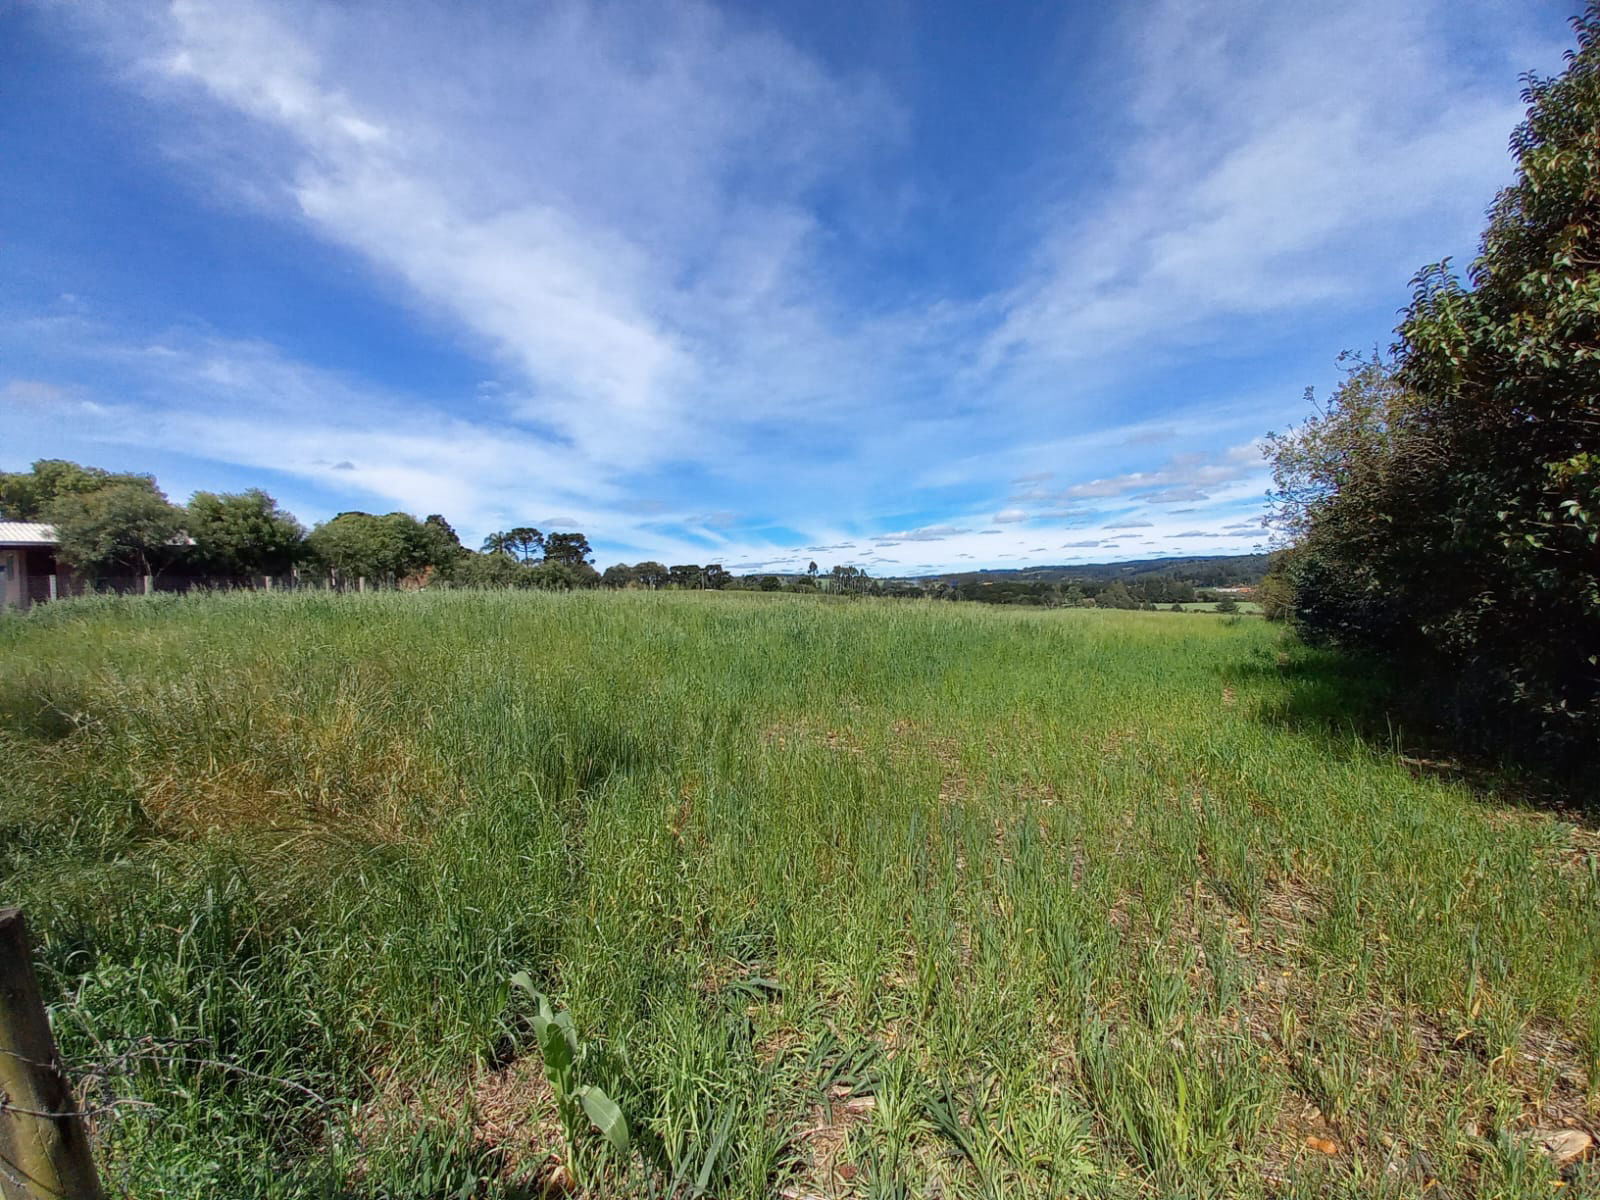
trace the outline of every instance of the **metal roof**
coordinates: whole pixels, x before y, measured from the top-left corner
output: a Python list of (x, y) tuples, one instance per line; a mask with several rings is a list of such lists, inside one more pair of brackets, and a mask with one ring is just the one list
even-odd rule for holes
[(0, 522), (0, 545), (9, 546), (30, 546), (51, 547), (58, 544), (54, 529), (48, 524), (28, 522)]

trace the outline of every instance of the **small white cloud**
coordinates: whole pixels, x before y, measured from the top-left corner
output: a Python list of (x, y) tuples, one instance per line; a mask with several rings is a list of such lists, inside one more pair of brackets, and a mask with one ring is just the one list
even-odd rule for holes
[(0, 393), (8, 402), (37, 407), (51, 407), (60, 405), (68, 401), (72, 395), (68, 389), (43, 381), (28, 379), (12, 379), (6, 383)]
[(1147, 502), (1157, 504), (1189, 503), (1208, 500), (1209, 493), (1193, 487), (1176, 487), (1146, 494), (1140, 497)]
[(873, 540), (881, 544), (891, 544), (890, 539), (895, 543), (909, 541), (931, 542), (943, 540), (967, 533), (967, 529), (949, 525), (930, 525), (911, 530), (889, 533)]
[(1065, 494), (1077, 498), (1110, 498), (1150, 488), (1168, 489), (1154, 494), (1162, 501), (1209, 498), (1201, 488), (1239, 480), (1264, 469), (1258, 443), (1252, 441), (1228, 449), (1220, 455), (1189, 453), (1174, 456), (1160, 469), (1097, 479), (1067, 488)]

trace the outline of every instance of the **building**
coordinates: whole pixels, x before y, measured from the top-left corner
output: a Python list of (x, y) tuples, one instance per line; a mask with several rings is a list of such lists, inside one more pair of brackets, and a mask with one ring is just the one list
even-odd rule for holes
[(25, 609), (35, 602), (50, 600), (75, 591), (75, 582), (70, 570), (56, 558), (58, 544), (54, 529), (48, 524), (0, 521), (0, 609)]

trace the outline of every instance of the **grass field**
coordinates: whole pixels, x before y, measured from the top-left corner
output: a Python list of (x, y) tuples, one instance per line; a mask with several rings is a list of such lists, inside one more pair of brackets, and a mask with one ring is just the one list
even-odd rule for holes
[(626, 1157), (583, 1128), (571, 1149), (580, 1186), (599, 1196), (1552, 1196), (1596, 1188), (1593, 1160), (1563, 1168), (1527, 1148), (1534, 1129), (1596, 1125), (1600, 1052), (1600, 841), (1593, 832), (1357, 736), (1348, 718), (1371, 699), (1360, 673), (1294, 646), (1263, 620), (749, 595), (419, 593), (65, 602), (0, 622), (0, 849), (5, 901), (26, 906), (62, 1051), (101, 1102), (138, 1098), (96, 1118), (103, 1171), (135, 1196), (535, 1196), (567, 1150), (513, 973), (521, 971), (575, 1017), (584, 1074), (621, 1102), (634, 1136)]

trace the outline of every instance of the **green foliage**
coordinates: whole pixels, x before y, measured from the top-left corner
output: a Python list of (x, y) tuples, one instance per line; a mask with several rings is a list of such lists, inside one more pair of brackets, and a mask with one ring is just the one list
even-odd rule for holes
[(183, 516), (146, 478), (135, 482), (110, 482), (89, 491), (69, 491), (58, 495), (46, 505), (41, 516), (54, 527), (59, 544), (58, 555), (82, 574), (98, 577), (117, 572), (153, 576), (174, 557), (178, 549), (171, 544), (181, 531)]
[(1579, 43), (1559, 78), (1526, 80), (1527, 118), (1511, 137), (1519, 178), (1497, 198), (1467, 285), (1443, 263), (1423, 270), (1401, 325), (1395, 362), (1358, 362), (1327, 412), (1272, 444), (1282, 524), (1300, 543), (1283, 570), (1293, 582), (1295, 621), (1314, 636), (1411, 660), (1441, 693), (1442, 709), (1472, 734), (1550, 757), (1587, 756), (1600, 730), (1600, 302), (1600, 4), (1575, 22)]
[(429, 514), (422, 523), (421, 532), (428, 564), (443, 569), (467, 553), (452, 525), (443, 514)]
[(1122, 580), (1115, 580), (1100, 589), (1094, 595), (1097, 607), (1128, 610), (1138, 608), (1140, 603)]
[(861, 594), (870, 591), (872, 587), (872, 581), (866, 569), (851, 565), (835, 565), (829, 573), (832, 581), (832, 590), (838, 593)]
[(511, 977), (512, 986), (529, 997), (537, 1007), (531, 1021), (547, 1077), (554, 1094), (567, 1142), (569, 1165), (576, 1165), (576, 1152), (586, 1123), (620, 1154), (626, 1155), (630, 1146), (630, 1132), (623, 1111), (598, 1084), (583, 1081), (593, 1067), (588, 1046), (580, 1042), (573, 1019), (567, 1011), (553, 1012), (547, 996), (536, 989), (528, 972), (518, 972)]
[[(505, 552), (474, 553), (463, 551), (442, 567), (433, 582), (446, 587), (507, 588), (565, 591), (600, 586), (603, 577), (590, 564), (582, 563), (575, 567), (549, 560), (533, 563), (525, 563)], [(613, 574), (611, 586), (622, 586), (615, 582), (620, 576)]]
[(152, 492), (156, 490), (153, 478), (145, 475), (109, 472), (100, 468), (83, 466), (66, 460), (42, 459), (34, 462), (28, 472), (0, 472), (0, 519), (12, 521), (45, 521), (45, 511), (59, 498), (86, 494), (114, 484), (142, 487)]
[(648, 589), (655, 590), (665, 587), (670, 581), (670, 573), (664, 565), (658, 562), (648, 560), (637, 564), (633, 568), (634, 574), (640, 585)]
[(1286, 622), (1293, 618), (1295, 602), (1295, 584), (1290, 572), (1290, 568), (1295, 556), (1295, 550), (1283, 550), (1273, 556), (1272, 565), (1255, 590), (1255, 594), (1265, 616), (1269, 621)]
[(529, 526), (523, 526), (489, 534), (482, 544), (482, 553), (509, 556), (520, 562), (527, 563), (544, 554), (546, 547), (545, 536), (539, 529)]
[[(578, 1044), (565, 1096), (596, 1084), (627, 1113), (627, 1155), (594, 1130), (610, 1110), (568, 1109), (586, 1187), (607, 1197), (823, 1195), (848, 1165), (865, 1194), (1053, 1197), (1252, 1196), (1269, 1173), (1280, 1195), (1554, 1195), (1550, 1169), (1515, 1152), (1531, 1123), (1580, 1106), (1600, 1064), (1600, 889), (1591, 830), (1417, 765), (1350, 731), (1352, 706), (1374, 693), (1368, 669), (1288, 643), (1273, 626), (1156, 614), (637, 591), (296, 593), (73, 600), (0, 621), (0, 877), (36, 932), (39, 968), (65, 1061), (81, 1067), (155, 1049), (105, 1078), (119, 1106), (97, 1117), (97, 1153), (111, 1192), (174, 1197), (504, 1197), (540, 1193), (539, 1165), (569, 1148), (513, 972), (566, 1001)], [(1316, 1108), (1346, 1149), (1319, 1169), (1290, 1124)], [(1396, 1179), (1386, 1166), (1422, 1150), (1429, 1175)]]
[[(1195, 602), (1197, 594), (1194, 580), (1161, 571), (1140, 571), (1123, 578), (1087, 578), (1070, 582), (1026, 579), (1014, 572), (983, 572), (955, 577), (952, 598), (982, 603), (1037, 606), (1050, 608), (1083, 605), (1132, 610), (1158, 604), (1186, 604)], [(1215, 576), (1209, 567), (1204, 573), (1207, 579)]]
[(544, 559), (546, 563), (552, 563), (576, 570), (588, 564), (592, 556), (592, 551), (585, 534), (573, 532), (550, 533), (544, 540)]
[(363, 577), (371, 581), (396, 580), (409, 576), (432, 564), (430, 557), (437, 543), (437, 535), (430, 535), (414, 517), (400, 511), (380, 516), (359, 512), (347, 512), (317, 526), (308, 537), (308, 547), (317, 559), (352, 582)]
[[(65, 1061), (80, 1067), (160, 1048), (105, 1080), (122, 1105), (97, 1117), (98, 1156), (110, 1191), (175, 1198), (538, 1195), (538, 1165), (567, 1148), (513, 973), (566, 1000), (579, 1041), (568, 1096), (593, 1083), (625, 1110), (631, 1149), (618, 1154), (578, 1098), (575, 1145), (593, 1195), (820, 1196), (848, 1165), (867, 1194), (1113, 1198), (1251, 1195), (1270, 1172), (1284, 1195), (1553, 1195), (1549, 1168), (1510, 1153), (1540, 1113), (1576, 1109), (1600, 1065), (1600, 889), (1591, 830), (1414, 764), (1351, 732), (1351, 707), (1371, 694), (1370, 671), (1288, 643), (1273, 626), (1156, 614), (637, 591), (288, 593), (73, 600), (0, 621), (0, 877), (36, 932), (39, 968)], [(1337, 1126), (1345, 1153), (1319, 1168), (1285, 1127), (1315, 1107)], [(1427, 1152), (1429, 1176), (1394, 1180), (1393, 1146)]]
[(499, 552), (477, 553), (465, 552), (450, 560), (440, 571), (434, 582), (438, 584), (455, 587), (490, 588), (507, 588), (524, 586), (528, 569), (508, 554)]
[[(548, 590), (569, 591), (574, 589), (596, 587), (600, 581), (600, 575), (591, 565), (584, 561), (570, 562), (560, 559), (547, 557), (544, 561), (526, 568), (526, 586)], [(552, 538), (565, 536), (582, 537), (582, 535), (551, 535)]]
[(259, 575), (275, 575), (286, 572), (305, 556), (305, 530), (292, 515), (279, 509), (275, 500), (257, 488), (238, 494), (194, 493), (184, 518), (186, 531), (194, 543), (191, 562), (214, 577), (238, 583)]

